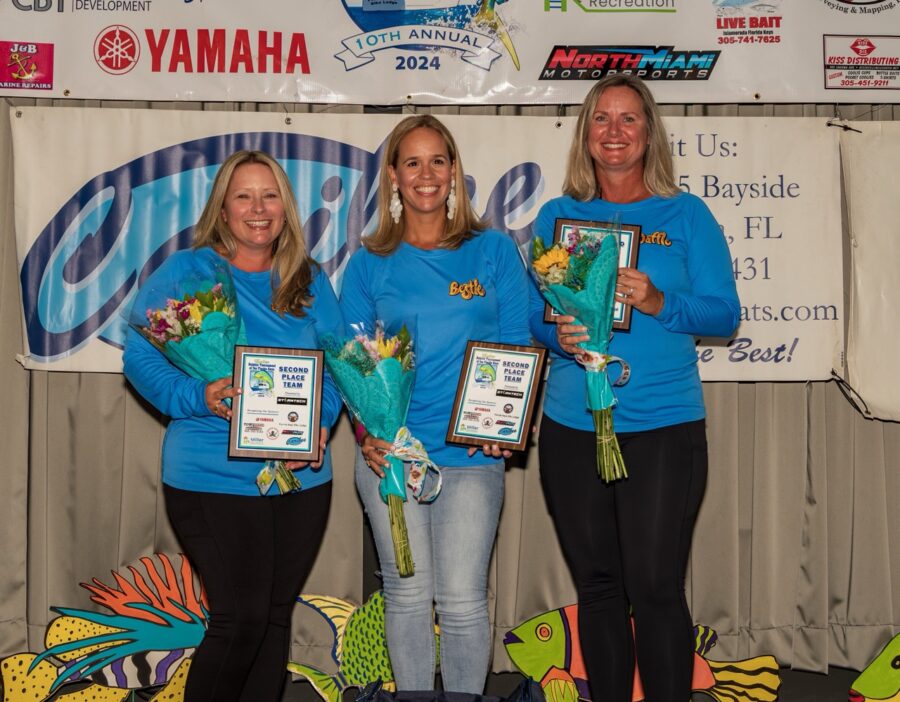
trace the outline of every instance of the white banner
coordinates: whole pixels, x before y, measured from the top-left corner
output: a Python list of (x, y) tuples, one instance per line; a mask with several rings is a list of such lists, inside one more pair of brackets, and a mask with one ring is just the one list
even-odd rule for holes
[(894, 352), (900, 342), (900, 330), (897, 323), (900, 294), (896, 276), (900, 253), (900, 200), (897, 196), (896, 179), (897, 165), (900, 161), (900, 123), (877, 123), (864, 122), (853, 124), (854, 130), (846, 132), (841, 139), (851, 236), (852, 281), (847, 353), (847, 379), (862, 400), (861, 409), (867, 416), (900, 422), (900, 377)]
[[(30, 369), (118, 371), (124, 328), (121, 313), (138, 285), (173, 250), (187, 246), (219, 163), (236, 148), (258, 148), (272, 152), (286, 168), (296, 190), (310, 250), (339, 288), (343, 268), (363, 233), (372, 229), (381, 145), (398, 116), (375, 115), (238, 113), (38, 108), (13, 109), (16, 221), (27, 345), (22, 361)], [(734, 255), (734, 270), (743, 305), (742, 324), (734, 340), (699, 348), (702, 376), (708, 380), (795, 380), (827, 378), (839, 364), (842, 341), (840, 213), (837, 135), (820, 119), (668, 118), (667, 123), (681, 186), (704, 198), (724, 228)], [(477, 211), (524, 245), (541, 203), (559, 194), (574, 118), (443, 116), (457, 138)]]
[(335, 102), (367, 104), (512, 103), (579, 103), (592, 83), (609, 72), (633, 72), (651, 82), (658, 101), (671, 103), (896, 102), (900, 92), (900, 0), (382, 0), (268, 0), (263, 4), (231, 0), (9, 0), (0, 3), (0, 94), (48, 98), (208, 101)]

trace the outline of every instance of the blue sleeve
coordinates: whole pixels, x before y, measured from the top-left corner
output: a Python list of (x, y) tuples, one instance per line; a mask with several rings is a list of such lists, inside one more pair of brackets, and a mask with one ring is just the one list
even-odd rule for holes
[(730, 252), (720, 227), (705, 204), (698, 199), (688, 222), (689, 231), (687, 268), (691, 283), (691, 293), (664, 291), (664, 306), (656, 318), (665, 329), (673, 332), (704, 336), (728, 337), (735, 331), (739, 323), (740, 307), (733, 274)]
[(376, 313), (375, 305), (371, 290), (366, 259), (370, 254), (361, 248), (350, 259), (344, 273), (341, 290), (340, 306), (348, 332), (352, 332), (352, 326), (360, 323), (364, 324), (367, 333), (373, 333)]
[[(559, 345), (555, 324), (544, 322), (545, 300), (541, 294), (532, 272), (530, 270), (529, 301), (529, 324), (532, 336), (541, 344), (561, 356), (570, 356)], [(555, 215), (550, 212), (549, 202), (540, 209), (532, 230), (534, 236), (541, 236), (545, 244), (550, 245), (552, 241)], [(532, 239), (529, 243), (527, 249), (527, 258), (529, 267), (531, 267), (531, 255)]]
[(496, 279), (497, 290), (501, 301), (499, 308), (499, 320), (500, 338), (503, 343), (522, 345), (531, 345), (531, 336), (529, 329), (529, 283), (527, 273), (515, 242), (512, 238), (504, 234), (499, 234), (498, 269)]
[(137, 330), (129, 326), (126, 333), (126, 340), (123, 358), (125, 376), (142, 397), (164, 414), (174, 419), (181, 419), (193, 416), (213, 416), (205, 402), (206, 381), (190, 377), (172, 364), (148, 341)]
[[(139, 332), (131, 324), (127, 327), (123, 360), (125, 376), (142, 397), (164, 414), (174, 419), (181, 419), (194, 416), (213, 416), (205, 402), (206, 381), (191, 377), (176, 367)], [(135, 319), (135, 312), (152, 306), (148, 297), (153, 289), (166, 290), (180, 280), (194, 263), (196, 253), (179, 252), (169, 257), (144, 283), (135, 297), (130, 314), (131, 319)]]
[[(342, 313), (329, 279), (323, 270), (319, 269), (311, 287), (313, 298), (312, 313), (317, 334), (331, 333), (341, 338), (345, 333)], [(342, 399), (330, 374), (326, 367), (323, 373), (322, 404), (321, 424), (330, 428), (334, 425), (342, 408)]]

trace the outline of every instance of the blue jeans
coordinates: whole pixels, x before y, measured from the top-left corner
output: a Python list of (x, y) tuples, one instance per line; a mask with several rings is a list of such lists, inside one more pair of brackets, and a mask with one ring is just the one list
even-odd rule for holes
[(444, 690), (479, 694), (483, 692), (490, 660), (492, 643), (487, 604), (487, 574), (503, 499), (504, 485), (504, 466), (502, 462), (469, 467), (443, 467), (443, 488), (436, 501), (422, 505), (410, 498), (404, 506), (415, 572), (413, 576), (402, 578), (398, 574), (391, 536), (387, 510), (378, 493), (379, 478), (370, 470), (357, 450), (356, 484), (371, 524), (382, 570), (387, 644), (398, 690), (429, 690), (434, 688), (435, 660), (434, 610), (440, 627), (440, 666)]

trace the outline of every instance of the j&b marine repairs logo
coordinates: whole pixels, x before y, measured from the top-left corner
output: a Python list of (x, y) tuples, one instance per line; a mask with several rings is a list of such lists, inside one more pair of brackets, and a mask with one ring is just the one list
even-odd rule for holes
[(395, 56), (395, 70), (440, 70), (441, 53), (452, 52), (467, 63), (487, 71), (502, 54), (507, 53), (517, 71), (521, 66), (510, 32), (514, 31), (495, 6), (508, 0), (341, 0), (346, 12), (362, 32), (341, 40), (345, 49), (334, 56), (344, 64), (345, 71), (353, 70), (375, 61), (375, 53), (387, 49), (399, 49), (405, 52)]
[(53, 89), (53, 55), (54, 45), (50, 43), (0, 41), (0, 88), (9, 89)]
[(719, 57), (721, 51), (701, 51), (693, 50), (675, 51), (673, 46), (590, 46), (555, 45), (552, 50), (538, 79), (543, 80), (596, 80), (609, 74), (618, 73), (632, 74), (646, 80), (708, 80)]

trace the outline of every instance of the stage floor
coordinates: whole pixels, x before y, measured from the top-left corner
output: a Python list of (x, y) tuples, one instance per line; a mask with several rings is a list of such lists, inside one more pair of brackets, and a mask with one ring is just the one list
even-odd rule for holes
[[(782, 702), (842, 702), (847, 700), (851, 683), (858, 675), (857, 671), (836, 668), (832, 668), (828, 675), (781, 669), (782, 683), (778, 700)], [(496, 696), (505, 696), (514, 689), (522, 678), (517, 674), (493, 674), (488, 683), (487, 693)], [(307, 682), (296, 682), (288, 685), (282, 702), (317, 702), (321, 699)], [(699, 693), (694, 695), (693, 702), (709, 702), (710, 697)], [(352, 702), (354, 695), (349, 691), (344, 697), (345, 702)]]

